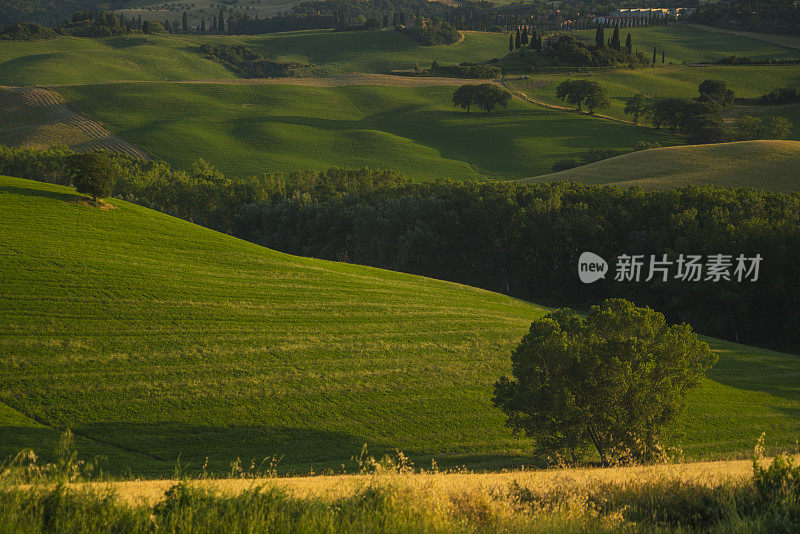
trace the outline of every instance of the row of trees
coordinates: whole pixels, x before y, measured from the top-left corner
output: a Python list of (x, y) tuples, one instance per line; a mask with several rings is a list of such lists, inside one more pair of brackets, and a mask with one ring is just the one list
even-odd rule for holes
[[(800, 343), (800, 194), (782, 194), (756, 190), (689, 187), (666, 191), (596, 187), (568, 183), (458, 182), (446, 181), (415, 183), (395, 172), (365, 170), (310, 171), (289, 175), (269, 174), (248, 178), (228, 178), (201, 161), (187, 171), (175, 171), (162, 161), (143, 162), (116, 155), (111, 160), (114, 195), (285, 252), (381, 267), (460, 282), (525, 298), (581, 303), (611, 296), (623, 297), (664, 311), (670, 321), (688, 321), (705, 334), (746, 342), (790, 345)], [(659, 255), (762, 255), (761, 275), (756, 282), (659, 280), (648, 283), (617, 282), (612, 276), (587, 286), (576, 275), (577, 256), (588, 249), (609, 260), (624, 254)], [(0, 148), (0, 173), (62, 183), (72, 183), (68, 151)]]
[(734, 92), (728, 88), (725, 81), (709, 79), (702, 82), (698, 88), (699, 96), (694, 100), (678, 97), (668, 97), (649, 100), (640, 94), (636, 94), (627, 101), (624, 110), (625, 114), (630, 115), (636, 123), (643, 119), (647, 119), (657, 128), (665, 127), (688, 136), (691, 141), (698, 143), (721, 142), (736, 140), (763, 139), (785, 139), (790, 136), (792, 125), (785, 117), (772, 117), (766, 120), (750, 116), (739, 117), (730, 125), (723, 119), (722, 111), (733, 104), (736, 100)]

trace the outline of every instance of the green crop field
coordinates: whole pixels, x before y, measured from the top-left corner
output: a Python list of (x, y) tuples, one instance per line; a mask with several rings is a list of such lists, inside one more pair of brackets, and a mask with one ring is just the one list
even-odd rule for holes
[(800, 191), (800, 175), (797, 171), (800, 166), (800, 141), (776, 141), (772, 140), (669, 147), (629, 153), (587, 165), (530, 179), (532, 181), (573, 180), (585, 183), (629, 186), (638, 185), (646, 189), (666, 189), (688, 185), (712, 185), (726, 187), (755, 187), (773, 191), (790, 192)]
[(465, 61), (482, 62), (507, 52), (507, 36), (488, 33), (466, 32), (464, 40), (456, 44), (427, 47), (418, 45), (412, 38), (393, 31), (341, 32), (317, 30), (292, 32), (257, 36), (161, 36), (135, 35), (100, 39), (84, 38), (61, 38), (50, 41), (0, 41), (0, 85), (78, 84), (113, 81), (170, 80), (188, 80), (230, 78), (236, 77), (223, 66), (199, 56), (199, 46), (204, 42), (246, 45), (261, 53), (264, 57), (281, 61), (296, 61), (314, 66), (301, 70), (302, 75), (326, 75), (356, 72), (387, 72), (391, 70), (427, 66), (434, 60), (447, 63), (457, 63)]
[[(640, 51), (651, 58), (654, 46), (658, 52), (658, 63), (660, 64), (663, 49), (666, 63), (696, 63), (709, 62), (731, 56), (750, 57), (756, 59), (786, 57), (800, 57), (800, 50), (781, 46), (746, 37), (705, 31), (682, 24), (673, 24), (668, 26), (661, 26), (642, 28), (620, 28), (620, 34), (623, 44), (628, 33), (632, 36), (634, 51)], [(596, 30), (581, 30), (574, 33), (593, 42)], [(606, 29), (606, 38), (610, 37), (614, 29)]]
[(329, 88), (280, 85), (113, 84), (62, 88), (61, 93), (76, 107), (155, 156), (185, 168), (200, 157), (212, 162), (228, 174), (238, 175), (337, 166), (398, 169), (415, 178), (528, 177), (548, 172), (556, 159), (582, 156), (591, 148), (604, 147), (630, 151), (639, 139), (656, 140), (667, 146), (679, 140), (667, 133), (550, 110), (515, 99), (505, 111), (465, 113), (450, 104), (453, 87), (418, 87), (358, 86)]
[[(495, 468), (524, 461), (528, 449), (523, 438), (512, 438), (490, 401), (492, 382), (509, 368), (509, 352), (543, 308), (497, 294), (449, 283), (366, 267), (288, 256), (115, 199), (110, 211), (84, 205), (70, 188), (0, 177), (2, 219), (0, 269), (0, 449), (3, 455), (28, 445), (47, 455), (59, 431), (68, 427), (78, 435), (83, 457), (103, 453), (109, 471), (156, 475), (170, 473), (177, 458), (198, 468), (208, 456), (210, 469), (225, 471), (229, 461), (280, 457), (282, 470), (338, 469), (366, 443), (374, 453), (397, 447), (421, 462), (433, 456), (444, 463)], [(748, 455), (761, 431), (768, 430), (770, 444), (787, 447), (795, 441), (800, 410), (800, 359), (796, 356), (711, 340), (721, 359), (701, 388), (692, 394), (683, 447), (690, 458)]]

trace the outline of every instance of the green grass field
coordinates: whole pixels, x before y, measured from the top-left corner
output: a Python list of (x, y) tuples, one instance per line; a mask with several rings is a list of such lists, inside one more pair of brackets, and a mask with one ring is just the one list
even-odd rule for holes
[(556, 159), (581, 156), (596, 146), (630, 151), (639, 139), (656, 140), (666, 145), (678, 143), (678, 138), (666, 133), (546, 109), (514, 99), (508, 109), (487, 115), (482, 112), (466, 113), (451, 106), (452, 87), (416, 87), (358, 86), (330, 88), (274, 85), (116, 84), (62, 88), (60, 92), (76, 107), (155, 156), (185, 168), (198, 158), (208, 159), (228, 174), (236, 175), (337, 166), (397, 169), (417, 179), (480, 177), (528, 177), (548, 172)]
[(626, 186), (638, 185), (646, 189), (666, 189), (689, 185), (712, 185), (726, 187), (755, 187), (773, 191), (788, 192), (800, 191), (800, 141), (747, 141), (730, 143), (669, 147), (629, 153), (581, 167), (535, 177), (529, 181), (575, 180), (589, 184), (600, 184)]
[[(702, 68), (681, 66), (671, 66), (648, 69), (594, 72), (590, 75), (578, 74), (572, 76), (557, 74), (535, 74), (526, 80), (516, 77), (509, 80), (510, 86), (539, 101), (554, 105), (569, 106), (556, 98), (556, 88), (559, 83), (568, 78), (588, 79), (599, 83), (607, 92), (611, 106), (599, 112), (620, 119), (632, 120), (624, 114), (625, 101), (638, 92), (649, 98), (669, 97), (676, 96), (695, 99), (698, 94), (698, 84), (707, 79), (720, 79), (725, 81), (738, 97), (755, 98), (779, 88), (800, 84), (800, 66), (715, 66)], [(759, 109), (762, 114), (786, 116), (792, 120), (791, 114), (787, 114), (785, 109), (773, 106), (764, 106)], [(793, 139), (800, 139), (800, 122), (793, 121), (798, 127), (793, 132)]]
[[(642, 28), (620, 28), (620, 34), (623, 44), (628, 33), (631, 34), (634, 51), (640, 51), (648, 57), (652, 57), (653, 47), (657, 48), (657, 58), (660, 65), (662, 50), (665, 50), (665, 63), (700, 63), (713, 61), (734, 55), (740, 57), (751, 57), (755, 59), (786, 57), (800, 57), (800, 51), (746, 37), (704, 31), (681, 24), (673, 24), (665, 27), (661, 26)], [(574, 33), (593, 42), (595, 37), (595, 30), (581, 30)], [(606, 38), (610, 37), (614, 29), (606, 29)]]
[[(376, 269), (285, 255), (114, 199), (116, 209), (104, 210), (80, 204), (71, 189), (12, 178), (0, 178), (0, 249), (0, 353), (0, 455), (25, 445), (47, 454), (61, 429), (70, 428), (78, 435), (83, 457), (104, 454), (108, 471), (151, 475), (170, 474), (177, 458), (198, 468), (208, 456), (211, 469), (225, 471), (230, 460), (280, 456), (282, 469), (306, 472), (310, 467), (338, 469), (366, 443), (373, 452), (399, 447), (424, 464), (434, 455), (443, 465), (464, 464), (474, 468), (496, 468), (525, 461), (526, 442), (511, 436), (490, 401), (492, 382), (508, 369), (510, 350), (545, 309), (500, 295), (455, 284)], [(683, 446), (689, 458), (746, 456), (764, 429), (772, 445), (790, 447), (798, 435), (800, 357), (711, 340), (721, 359), (699, 391), (693, 392)]]
[(487, 33), (466, 32), (464, 41), (455, 44), (429, 47), (419, 46), (411, 37), (392, 31), (348, 32), (317, 30), (253, 36), (159, 36), (137, 35), (101, 39), (79, 38), (61, 38), (50, 41), (0, 41), (0, 85), (23, 86), (49, 84), (78, 84), (115, 81), (220, 79), (236, 77), (223, 66), (201, 57), (198, 46), (206, 42), (246, 45), (263, 54), (265, 58), (283, 61), (296, 61), (314, 66), (301, 70), (302, 75), (328, 75), (355, 72), (387, 72), (392, 69), (406, 69), (416, 66), (429, 66), (433, 60), (449, 63), (468, 61), (480, 62), (503, 55), (507, 50), (507, 36)]

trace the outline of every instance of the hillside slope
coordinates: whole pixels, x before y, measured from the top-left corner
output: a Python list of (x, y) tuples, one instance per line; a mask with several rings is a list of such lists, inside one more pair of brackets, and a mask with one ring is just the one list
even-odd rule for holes
[(526, 180), (534, 181), (573, 180), (591, 184), (622, 185), (639, 185), (646, 189), (666, 189), (687, 185), (712, 185), (728, 187), (755, 187), (782, 192), (800, 191), (800, 141), (768, 141), (764, 140), (702, 145), (677, 146), (633, 152), (591, 164), (559, 172), (542, 175)]
[[(278, 457), (282, 470), (338, 469), (367, 444), (373, 454), (398, 447), (426, 465), (432, 455), (441, 463), (493, 468), (517, 464), (528, 450), (525, 440), (511, 436), (490, 402), (492, 383), (509, 368), (509, 352), (544, 309), (508, 297), (455, 284), (366, 267), (288, 256), (126, 202), (111, 200), (116, 209), (104, 210), (87, 206), (68, 188), (11, 178), (0, 178), (0, 352), (0, 456), (26, 445), (49, 454), (61, 429), (70, 428), (78, 435), (83, 457), (103, 453), (109, 470), (154, 475), (172, 474), (176, 458), (197, 468), (209, 457), (209, 468), (226, 473), (230, 461)], [(692, 397), (683, 448), (691, 458), (746, 455), (761, 432), (767, 429), (770, 444), (794, 444), (800, 407), (800, 357), (713, 341), (721, 357), (709, 380)]]
[(128, 141), (111, 133), (102, 125), (72, 110), (57, 93), (43, 88), (8, 89), (0, 88), (0, 144), (19, 147), (43, 149), (55, 145), (66, 146), (77, 152), (89, 152), (99, 150), (106, 150), (141, 159), (150, 159), (146, 153)]

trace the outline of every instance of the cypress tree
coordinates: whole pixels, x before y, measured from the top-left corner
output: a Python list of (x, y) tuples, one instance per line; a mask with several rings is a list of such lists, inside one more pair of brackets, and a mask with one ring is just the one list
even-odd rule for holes
[(632, 54), (633, 49), (632, 48), (632, 38), (630, 33), (627, 34), (627, 35), (625, 47), (626, 51), (629, 55)]
[(141, 30), (143, 25), (142, 23), (142, 19), (141, 14), (139, 14), (136, 27), (137, 27), (137, 30)]
[(397, 12), (394, 12), (393, 17), (393, 26), (397, 26), (398, 24), (398, 16)]
[(517, 29), (515, 38), (514, 43), (514, 45), (515, 49), (519, 49), (521, 46), (521, 38), (520, 34), (519, 29)]
[(653, 53), (653, 57), (652, 62), (654, 66), (656, 64), (656, 60), (657, 54), (656, 47), (654, 47)]
[(512, 52), (514, 51), (514, 39), (513, 35), (510, 35), (509, 42), (509, 51)]
[(611, 40), (611, 48), (616, 50), (620, 50), (621, 48), (619, 28), (619, 25), (617, 24), (614, 29)]
[(219, 34), (224, 34), (225, 32), (225, 28), (224, 13), (222, 8), (220, 8), (219, 15), (217, 22), (217, 29)]
[(662, 66), (665, 62), (665, 51), (666, 50), (662, 49), (662, 60), (661, 58)]
[(183, 11), (182, 22), (182, 28), (183, 32), (188, 33), (188, 15), (187, 11)]
[(528, 45), (529, 41), (529, 37), (528, 35), (527, 28), (526, 26), (523, 30), (521, 37), (521, 44), (524, 46)]
[(206, 22), (204, 16), (201, 21), (200, 30), (201, 33), (205, 35), (206, 33)]
[(606, 44), (604, 34), (604, 29), (602, 25), (598, 25), (596, 32), (595, 41), (597, 48), (601, 49), (605, 47)]

